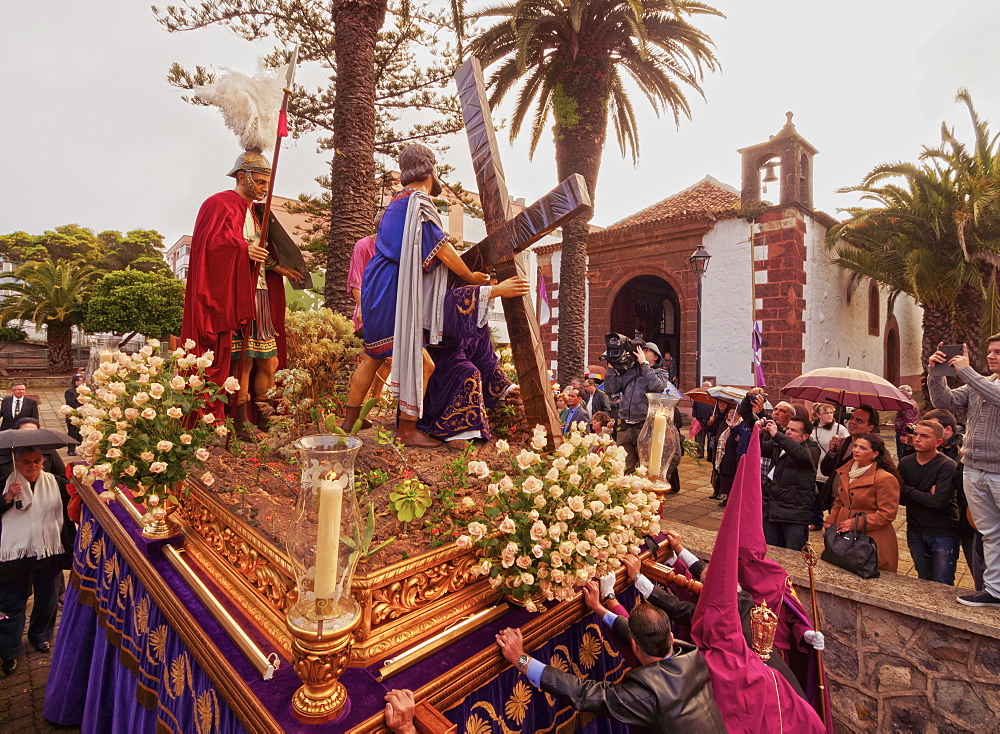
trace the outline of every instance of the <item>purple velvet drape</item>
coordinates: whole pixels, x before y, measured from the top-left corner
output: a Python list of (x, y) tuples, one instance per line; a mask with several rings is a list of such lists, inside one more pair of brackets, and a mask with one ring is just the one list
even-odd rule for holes
[(244, 730), (242, 724), (216, 693), (211, 682), (96, 519), (85, 506), (76, 542), (72, 586), (68, 590), (47, 686), (44, 715), (56, 724), (80, 726), (84, 732), (109, 733), (211, 731), (238, 733)]
[[(458, 731), (495, 732), (521, 731), (526, 732), (555, 732), (576, 713), (566, 701), (541, 691), (530, 684), (526, 677), (510, 667), (487, 686), (472, 693), (445, 714), (450, 721), (458, 725)], [(613, 640), (610, 630), (602, 625), (595, 615), (587, 614), (580, 622), (571, 626), (530, 654), (539, 661), (591, 679), (617, 681), (630, 669)], [(627, 726), (611, 719), (596, 718), (582, 730), (589, 733), (626, 734), (629, 730)], [(630, 589), (620, 598), (626, 608), (631, 607), (636, 596), (634, 589)], [(509, 621), (499, 627), (512, 626)]]

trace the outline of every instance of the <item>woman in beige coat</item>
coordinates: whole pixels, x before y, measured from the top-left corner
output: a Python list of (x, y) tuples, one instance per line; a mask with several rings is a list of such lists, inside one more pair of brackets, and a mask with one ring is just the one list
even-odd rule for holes
[(838, 494), (823, 527), (837, 526), (839, 532), (847, 532), (855, 529), (855, 514), (864, 513), (867, 521), (867, 533), (876, 543), (880, 570), (896, 572), (898, 564), (898, 548), (896, 534), (892, 524), (897, 514), (899, 504), (900, 488), (896, 470), (881, 438), (873, 433), (853, 439), (853, 457), (836, 471), (839, 477)]

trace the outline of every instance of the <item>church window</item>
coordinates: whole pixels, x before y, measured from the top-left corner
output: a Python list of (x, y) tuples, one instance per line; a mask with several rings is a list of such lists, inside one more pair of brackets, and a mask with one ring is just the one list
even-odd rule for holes
[(869, 289), (868, 318), (868, 331), (869, 335), (876, 336), (880, 335), (880, 298), (879, 289), (877, 283), (871, 282)]

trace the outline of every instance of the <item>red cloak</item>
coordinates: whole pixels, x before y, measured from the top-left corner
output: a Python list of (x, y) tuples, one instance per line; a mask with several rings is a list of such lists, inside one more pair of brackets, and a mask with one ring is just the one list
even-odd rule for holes
[[(247, 211), (251, 204), (232, 189), (214, 195), (204, 202), (199, 212), (193, 232), (189, 260), (181, 338), (194, 340), (197, 355), (211, 349), (215, 355), (214, 363), (207, 372), (207, 377), (220, 386), (231, 373), (232, 331), (247, 327), (254, 319), (255, 287), (251, 262), (247, 254), (248, 244), (243, 234)], [(272, 322), (275, 331), (280, 370), (286, 366), (286, 344), (284, 324), (285, 298), (283, 277), (269, 270), (266, 274)], [(270, 241), (267, 246), (271, 256), (276, 257)]]

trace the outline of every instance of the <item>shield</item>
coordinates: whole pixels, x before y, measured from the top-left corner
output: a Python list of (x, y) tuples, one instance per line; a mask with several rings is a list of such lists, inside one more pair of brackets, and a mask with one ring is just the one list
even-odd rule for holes
[(830, 367), (812, 370), (794, 379), (783, 388), (783, 392), (796, 398), (856, 408), (862, 405), (869, 405), (877, 410), (903, 410), (915, 407), (915, 403), (888, 381), (872, 373), (847, 367)]

